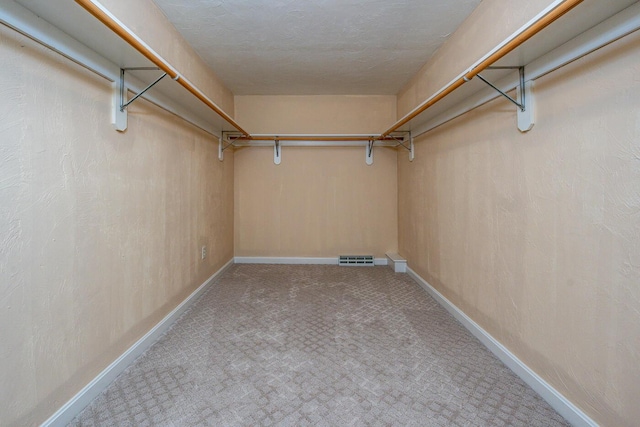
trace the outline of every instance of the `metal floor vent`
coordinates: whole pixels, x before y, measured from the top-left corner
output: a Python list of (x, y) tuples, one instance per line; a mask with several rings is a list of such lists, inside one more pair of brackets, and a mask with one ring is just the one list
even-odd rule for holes
[(338, 265), (343, 266), (374, 266), (374, 259), (373, 255), (339, 255)]

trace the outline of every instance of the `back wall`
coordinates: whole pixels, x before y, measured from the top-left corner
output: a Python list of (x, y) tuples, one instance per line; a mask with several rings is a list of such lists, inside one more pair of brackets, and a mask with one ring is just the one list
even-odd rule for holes
[[(377, 258), (397, 249), (397, 155), (394, 149), (380, 147), (374, 148), (374, 165), (365, 165), (365, 147), (283, 147), (281, 165), (273, 164), (273, 147), (251, 147), (235, 149), (235, 256), (287, 257), (335, 257), (340, 254), (374, 254)], [(395, 121), (396, 96), (237, 96), (235, 100), (236, 118), (250, 133), (311, 134), (378, 133)]]

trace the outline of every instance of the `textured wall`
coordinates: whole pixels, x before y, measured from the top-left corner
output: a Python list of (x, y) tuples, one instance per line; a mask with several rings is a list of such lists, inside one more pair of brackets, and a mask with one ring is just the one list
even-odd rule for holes
[[(233, 157), (230, 152), (223, 164), (217, 160), (217, 143), (212, 137), (142, 100), (130, 106), (129, 129), (123, 134), (115, 132), (110, 124), (111, 88), (108, 82), (0, 25), (0, 170), (0, 347), (0, 425), (36, 425), (47, 418), (233, 256)], [(209, 246), (209, 257), (201, 262), (198, 249), (203, 243)]]
[(536, 81), (537, 123), (530, 133), (520, 134), (516, 128), (515, 109), (506, 100), (496, 100), (430, 132), (416, 142), (416, 159), (412, 164), (399, 155), (399, 246), (409, 265), (534, 370), (600, 424), (610, 426), (633, 426), (640, 420), (640, 381), (640, 131), (640, 51), (640, 34), (635, 34)]
[[(388, 251), (397, 249), (397, 218), (396, 151), (388, 148), (375, 148), (373, 166), (365, 165), (365, 147), (337, 148), (283, 147), (281, 165), (273, 164), (273, 148), (251, 148), (237, 150), (235, 156), (235, 256), (291, 256), (332, 257), (346, 253), (383, 255)], [(375, 133), (394, 121), (396, 100), (395, 96), (240, 96), (235, 99), (237, 119), (252, 133)]]

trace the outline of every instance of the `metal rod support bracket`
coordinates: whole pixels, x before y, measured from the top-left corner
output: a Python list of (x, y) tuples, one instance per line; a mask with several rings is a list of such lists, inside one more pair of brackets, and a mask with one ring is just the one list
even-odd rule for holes
[[(221, 138), (220, 140), (221, 144), (221, 151), (223, 151), (235, 145), (236, 144), (232, 141), (229, 141)], [(225, 145), (224, 143), (226, 142), (227, 144)]]
[[(235, 145), (235, 143), (233, 140), (229, 140), (230, 133), (228, 132), (223, 131), (220, 138), (219, 137), (218, 150), (218, 157), (220, 161), (224, 161), (224, 151), (229, 148)], [(233, 133), (233, 135), (239, 135), (241, 134)]]
[(532, 129), (535, 121), (532, 89), (533, 85), (532, 81), (525, 81), (525, 70), (524, 66), (493, 66), (487, 68), (487, 70), (496, 69), (517, 69), (519, 72), (519, 83), (516, 89), (517, 97), (518, 101), (514, 99), (486, 79), (482, 75), (477, 74), (478, 78), (503, 96), (518, 107), (517, 114), (517, 121), (518, 129), (522, 132), (526, 132)]
[(281, 160), (282, 160), (281, 156), (282, 152), (282, 148), (279, 140), (275, 138), (274, 143), (274, 164), (278, 165), (281, 164)]
[(129, 68), (120, 68), (120, 79), (116, 81), (114, 86), (113, 103), (114, 112), (112, 118), (112, 123), (117, 131), (121, 132), (127, 130), (127, 107), (164, 78), (167, 74), (166, 72), (133, 97), (131, 100), (126, 101), (127, 92), (127, 88), (125, 80), (125, 72), (130, 70), (147, 71), (156, 71), (160, 69), (157, 67), (133, 67)]
[(497, 87), (486, 79), (480, 74), (477, 74), (477, 77), (482, 81), (499, 93), (504, 97), (521, 109), (523, 112), (525, 109), (525, 107), (523, 103), (517, 101)]
[(163, 73), (162, 75), (136, 95), (131, 99), (124, 103), (125, 98), (124, 93), (121, 99), (122, 103), (120, 107), (121, 111), (125, 110), (127, 107), (135, 101), (146, 92), (154, 86), (159, 82), (166, 76), (167, 76), (167, 73)]
[(410, 142), (411, 134), (410, 132), (405, 132), (402, 136), (390, 134), (389, 137), (394, 139), (397, 143), (395, 147), (402, 147), (409, 151), (410, 151), (410, 144), (407, 144)]
[(373, 150), (374, 140), (372, 139), (367, 142), (366, 151), (366, 155), (365, 160), (367, 165), (372, 165), (373, 163)]
[(402, 132), (402, 135), (394, 134), (390, 134), (389, 137), (394, 139), (397, 143), (395, 146), (396, 148), (401, 147), (405, 149), (409, 152), (409, 160), (413, 162), (414, 156), (414, 141), (410, 131)]
[[(234, 132), (230, 133), (230, 132), (223, 131), (222, 133), (222, 137), (220, 138), (221, 146), (221, 151), (223, 151), (227, 149), (232, 146), (235, 146), (235, 141), (228, 138), (236, 138), (241, 136), (241, 134)], [(226, 141), (226, 145), (224, 144)]]

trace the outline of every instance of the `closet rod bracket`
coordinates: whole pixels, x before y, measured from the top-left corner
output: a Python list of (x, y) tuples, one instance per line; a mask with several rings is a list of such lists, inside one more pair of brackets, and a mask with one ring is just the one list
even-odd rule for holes
[(114, 114), (112, 118), (113, 124), (117, 131), (121, 132), (127, 130), (127, 107), (135, 101), (164, 78), (168, 74), (165, 72), (159, 77), (138, 93), (130, 100), (126, 101), (127, 89), (125, 78), (126, 71), (156, 71), (160, 69), (157, 67), (132, 67), (130, 68), (120, 68), (120, 79), (115, 82), (114, 99), (113, 97)]
[[(519, 72), (519, 80), (516, 89), (517, 100), (513, 98), (486, 79), (480, 73), (476, 74), (478, 78), (518, 107), (517, 114), (517, 121), (518, 129), (522, 132), (527, 132), (534, 126), (534, 110), (533, 106), (532, 81), (525, 81), (525, 70), (524, 66), (490, 66), (486, 70), (497, 69), (517, 69)], [(469, 80), (465, 76), (465, 81)]]
[(276, 138), (275, 140), (274, 138), (274, 164), (278, 165), (281, 164), (281, 160), (282, 148), (280, 142), (280, 140)]
[(367, 165), (372, 165), (373, 163), (373, 151), (374, 141), (375, 140), (371, 139), (367, 142), (366, 148), (365, 146), (366, 151), (366, 155), (365, 160)]
[(394, 132), (387, 137), (394, 139), (396, 143), (395, 148), (401, 147), (405, 149), (409, 152), (409, 160), (412, 161), (414, 160), (414, 140), (412, 136), (410, 131), (403, 132)]
[(234, 137), (237, 138), (242, 135), (236, 132), (231, 132), (223, 131), (220, 138), (219, 137), (218, 157), (220, 161), (224, 161), (224, 151), (230, 147), (235, 146)]
[(524, 100), (525, 93), (522, 89), (524, 85), (524, 67), (488, 67), (488, 69), (510, 69), (515, 68), (519, 69), (520, 79), (519, 84), (521, 89), (521, 93), (520, 102), (517, 101), (496, 86), (486, 79), (479, 73), (477, 75), (478, 78), (500, 94), (518, 107), (522, 111), (526, 111)]

